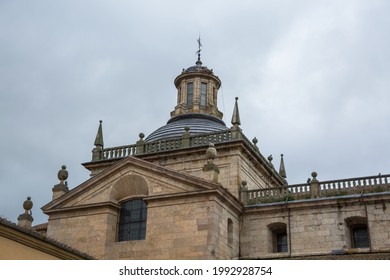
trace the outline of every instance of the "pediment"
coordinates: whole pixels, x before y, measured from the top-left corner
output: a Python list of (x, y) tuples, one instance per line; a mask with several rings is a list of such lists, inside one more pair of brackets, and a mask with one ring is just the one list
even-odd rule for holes
[(128, 157), (107, 168), (102, 172), (76, 187), (64, 195), (46, 205), (41, 209), (45, 212), (50, 212), (51, 210), (65, 208), (73, 208), (79, 206), (86, 206), (95, 204), (110, 203), (118, 204), (118, 202), (133, 197), (152, 197), (182, 194), (189, 193), (200, 192), (216, 188), (219, 185), (200, 178), (181, 173), (146, 161), (135, 157)]

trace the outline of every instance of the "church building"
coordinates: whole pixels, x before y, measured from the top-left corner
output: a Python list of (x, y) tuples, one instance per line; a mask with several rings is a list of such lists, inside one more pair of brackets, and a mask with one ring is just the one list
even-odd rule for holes
[(103, 139), (103, 125), (100, 121), (90, 161), (82, 164), (90, 173), (90, 179), (75, 187), (69, 188), (66, 183), (68, 173), (64, 165), (58, 173), (59, 183), (52, 188), (52, 200), (42, 207), (42, 211), (49, 216), (43, 233), (48, 237), (97, 259), (287, 259), (390, 259), (390, 174), (328, 181), (319, 181), (314, 171), (310, 180), (297, 185), (289, 185), (286, 179), (286, 171), (282, 155), (279, 167), (274, 166), (272, 157), (264, 157), (258, 147), (256, 138), (250, 141), (242, 131), (237, 97), (231, 119), (231, 124), (226, 124), (222, 119), (223, 115), (218, 108), (218, 92), (222, 82), (215, 72), (202, 64), (200, 50), (195, 65), (183, 70), (174, 80), (177, 102), (167, 123), (148, 135), (139, 134), (139, 140), (133, 144), (114, 147), (105, 147)]

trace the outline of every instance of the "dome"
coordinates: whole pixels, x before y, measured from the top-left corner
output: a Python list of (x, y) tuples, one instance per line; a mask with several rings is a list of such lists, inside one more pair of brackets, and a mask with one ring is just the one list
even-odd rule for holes
[(197, 61), (196, 65), (188, 67), (183, 73), (200, 72), (204, 72), (208, 74), (213, 74), (213, 71), (209, 69), (205, 66), (202, 66), (202, 62), (201, 61)]
[(210, 115), (200, 114), (184, 114), (171, 118), (167, 123), (167, 124), (159, 128), (150, 134), (145, 140), (147, 142), (162, 140), (173, 138), (178, 138), (182, 136), (185, 131), (185, 127), (190, 127), (189, 133), (192, 135), (202, 134), (215, 132), (224, 131), (228, 129), (225, 124), (222, 120), (216, 117)]

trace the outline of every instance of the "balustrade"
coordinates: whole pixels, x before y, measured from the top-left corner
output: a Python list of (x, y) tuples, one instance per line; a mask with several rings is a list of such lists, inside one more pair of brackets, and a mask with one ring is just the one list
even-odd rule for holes
[[(105, 148), (101, 150), (101, 155), (98, 160), (118, 159), (129, 156), (140, 154), (149, 154), (175, 150), (183, 148), (183, 138), (177, 138), (173, 139), (169, 139), (160, 141), (150, 142), (143, 143), (140, 147), (138, 144), (139, 151), (137, 152), (137, 144), (115, 147)], [(230, 130), (222, 131), (221, 132), (204, 134), (200, 135), (195, 135), (190, 137), (190, 146), (207, 146), (211, 143), (221, 143), (231, 141), (232, 139)]]
[[(327, 181), (319, 182), (320, 188), (320, 192), (319, 197), (327, 197), (348, 195), (381, 192), (390, 191), (390, 174), (386, 175), (383, 175), (364, 177)], [(243, 204), (251, 205), (261, 203), (266, 203), (296, 200), (313, 198), (311, 192), (311, 186), (310, 182), (305, 184), (300, 184), (267, 188), (252, 190), (247, 190), (247, 201)]]

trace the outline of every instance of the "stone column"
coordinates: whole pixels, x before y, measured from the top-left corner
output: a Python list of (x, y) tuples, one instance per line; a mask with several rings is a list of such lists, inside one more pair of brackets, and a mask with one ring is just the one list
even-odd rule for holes
[(142, 133), (139, 134), (140, 139), (136, 142), (136, 154), (143, 154), (145, 151), (145, 141), (142, 139), (146, 136)]
[(316, 198), (320, 197), (320, 186), (319, 182), (316, 177), (317, 177), (317, 173), (316, 172), (312, 172), (311, 174), (313, 178), (312, 179), (310, 183), (310, 186), (311, 198)]

